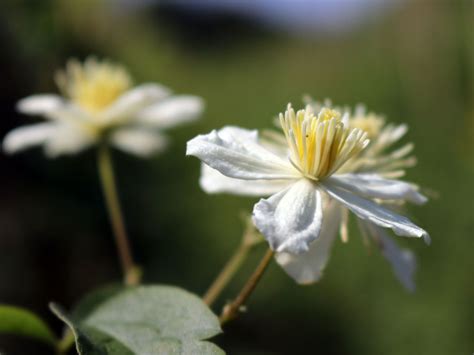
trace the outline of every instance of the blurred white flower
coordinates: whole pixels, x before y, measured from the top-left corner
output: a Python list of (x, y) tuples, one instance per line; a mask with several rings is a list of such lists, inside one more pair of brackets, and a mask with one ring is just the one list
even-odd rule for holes
[[(285, 266), (290, 264), (282, 262), (280, 258), (291, 257), (297, 260), (310, 256), (309, 252), (325, 254), (317, 260), (327, 259), (332, 239), (340, 224), (341, 205), (350, 210), (363, 220), (384, 228), (391, 228), (397, 235), (429, 238), (428, 233), (404, 217), (382, 206), (374, 201), (406, 201), (420, 203), (426, 200), (417, 190), (415, 186), (401, 181), (388, 179), (375, 174), (339, 173), (340, 169), (351, 159), (357, 157), (368, 144), (367, 133), (357, 128), (350, 128), (349, 114), (341, 115), (339, 111), (324, 107), (314, 113), (310, 106), (295, 113), (290, 105), (284, 115), (280, 114), (280, 121), (287, 145), (284, 150), (277, 138), (270, 142), (258, 138), (258, 132), (235, 127), (225, 127), (221, 130), (198, 136), (188, 142), (187, 155), (195, 155), (211, 168), (203, 168), (200, 182), (203, 189), (209, 193), (224, 192), (256, 196), (272, 196), (260, 200), (253, 208), (253, 222), (267, 240), (273, 250), (279, 253), (280, 263)], [(287, 270), (298, 282), (309, 282), (310, 278), (289, 271), (289, 265)], [(323, 245), (313, 250), (312, 245)]]
[(153, 153), (164, 149), (167, 141), (161, 130), (195, 120), (203, 110), (203, 101), (200, 97), (185, 95), (172, 96), (170, 90), (158, 84), (151, 83), (143, 84), (133, 87), (131, 78), (127, 71), (121, 66), (90, 57), (82, 64), (76, 60), (71, 60), (67, 63), (66, 70), (58, 72), (56, 81), (63, 95), (47, 94), (33, 95), (20, 100), (17, 105), (18, 111), (28, 115), (43, 116), (48, 122), (30, 125), (17, 128), (8, 133), (3, 142), (4, 152), (15, 153), (34, 146), (42, 145), (48, 158), (64, 154), (74, 154), (105, 140), (118, 149), (142, 157), (146, 157)]

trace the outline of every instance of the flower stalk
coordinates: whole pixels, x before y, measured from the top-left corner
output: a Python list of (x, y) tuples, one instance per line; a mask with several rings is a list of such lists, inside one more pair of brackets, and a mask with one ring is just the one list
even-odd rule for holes
[(225, 306), (219, 319), (221, 324), (222, 325), (236, 318), (239, 314), (242, 308), (247, 300), (254, 290), (263, 275), (274, 255), (274, 251), (269, 248), (266, 252), (262, 259), (255, 270), (246, 283), (240, 292), (234, 300)]
[(124, 282), (127, 286), (131, 286), (139, 284), (141, 276), (141, 271), (134, 263), (122, 213), (117, 190), (112, 162), (110, 154), (110, 150), (105, 142), (98, 147), (98, 168), (104, 196), (109, 217), (115, 239), (118, 255), (124, 275)]
[(223, 268), (217, 277), (208, 289), (203, 297), (203, 301), (209, 306), (211, 306), (219, 296), (243, 263), (251, 249), (263, 239), (256, 232), (255, 228), (249, 218), (247, 218), (247, 224), (239, 246)]

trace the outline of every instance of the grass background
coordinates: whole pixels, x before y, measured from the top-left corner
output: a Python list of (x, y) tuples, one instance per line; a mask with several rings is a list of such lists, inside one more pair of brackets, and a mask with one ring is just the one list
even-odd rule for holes
[[(405, 122), (411, 125), (407, 140), (415, 142), (419, 165), (408, 173), (408, 178), (437, 193), (427, 206), (409, 208), (412, 218), (432, 234), (433, 244), (427, 248), (420, 240), (399, 240), (401, 245), (412, 248), (418, 256), (417, 293), (409, 294), (398, 284), (382, 256), (364, 246), (353, 224), (349, 244), (337, 243), (323, 280), (314, 286), (298, 287), (276, 264), (271, 266), (249, 303), (249, 312), (231, 325), (215, 340), (230, 354), (471, 354), (474, 350), (474, 257), (474, 215), (474, 111), (473, 100), (474, 66), (473, 1), (407, 0), (393, 11), (342, 34), (293, 35), (265, 29), (253, 22), (233, 16), (198, 16), (171, 6), (152, 6), (132, 11), (105, 1), (50, 0), (38, 2), (2, 1), (0, 15), (0, 74), (1, 136), (14, 127), (33, 121), (14, 112), (15, 101), (32, 93), (55, 92), (52, 73), (71, 56), (83, 58), (91, 53), (124, 63), (138, 82), (159, 81), (179, 93), (198, 94), (205, 99), (207, 106), (201, 122), (168, 132), (173, 142), (168, 152), (145, 161), (119, 153), (114, 154), (124, 210), (136, 257), (145, 269), (145, 282), (177, 284), (201, 295), (238, 244), (243, 227), (239, 218), (240, 211), (250, 211), (256, 199), (220, 195), (208, 196), (198, 188), (199, 160), (184, 157), (186, 140), (229, 123), (250, 128), (268, 128), (273, 117), (292, 101), (296, 107), (304, 94), (350, 106), (363, 101), (373, 111), (385, 113), (390, 122)], [(50, 299), (69, 307), (84, 294), (102, 284), (121, 279), (96, 172), (94, 150), (76, 157), (46, 160), (39, 149), (12, 157), (0, 156), (0, 301), (28, 307), (42, 314), (58, 332), (61, 326), (46, 309)], [(33, 342), (8, 336), (0, 336), (0, 352), (7, 354), (48, 354), (48, 350)], [(217, 305), (216, 310), (237, 291), (264, 251), (262, 247), (256, 249)]]

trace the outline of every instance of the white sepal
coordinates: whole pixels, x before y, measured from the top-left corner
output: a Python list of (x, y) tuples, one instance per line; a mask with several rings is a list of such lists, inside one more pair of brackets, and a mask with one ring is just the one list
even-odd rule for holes
[(326, 184), (321, 181), (320, 187), (328, 193), (331, 197), (344, 205), (348, 208), (360, 218), (371, 222), (385, 228), (391, 228), (398, 236), (419, 237), (423, 237), (426, 243), (430, 242), (429, 234), (426, 231), (412, 223), (409, 219), (379, 205), (373, 202), (341, 188), (333, 184)]
[(33, 115), (44, 115), (50, 112), (58, 109), (62, 107), (64, 103), (64, 99), (59, 96), (54, 94), (40, 94), (26, 97), (17, 102), (16, 107), (18, 111), (24, 114)]
[(121, 123), (130, 121), (135, 118), (139, 112), (148, 106), (165, 98), (170, 95), (170, 90), (161, 85), (149, 83), (140, 85), (128, 91), (123, 94), (103, 112), (101, 112), (98, 118), (101, 120), (102, 124), (108, 125), (114, 123)]
[(116, 131), (111, 135), (110, 139), (113, 145), (122, 151), (133, 154), (140, 157), (145, 158), (156, 152), (161, 151), (167, 146), (167, 139), (162, 135), (156, 132), (138, 128), (124, 128)]
[[(256, 131), (252, 131), (240, 129), (231, 130), (232, 127), (226, 127), (219, 131), (215, 130), (208, 134), (204, 135), (199, 135), (187, 143), (187, 150), (186, 154), (195, 156), (211, 167), (217, 170), (224, 175), (234, 178), (251, 180), (272, 179), (276, 180), (287, 179), (293, 179), (300, 174), (292, 167), (290, 163), (283, 160), (259, 144), (253, 136), (257, 134)], [(239, 134), (240, 131), (245, 132), (245, 134)]]
[(321, 277), (329, 259), (332, 246), (336, 237), (341, 219), (341, 213), (343, 208), (333, 201), (328, 203), (324, 203), (323, 220), (319, 238), (311, 243), (308, 251), (302, 254), (298, 255), (287, 253), (277, 253), (276, 260), (289, 276), (291, 276), (298, 284), (310, 284), (318, 281)]
[(3, 141), (3, 151), (8, 154), (13, 154), (29, 148), (43, 144), (53, 136), (57, 129), (57, 124), (48, 122), (42, 123), (24, 126), (13, 129), (6, 135)]
[(301, 179), (288, 188), (274, 195), (267, 199), (261, 199), (254, 207), (252, 219), (255, 225), (269, 243), (271, 248), (277, 252), (286, 252), (294, 254), (300, 254), (308, 251), (310, 243), (314, 241), (318, 236), (320, 231), (323, 216), (322, 207), (322, 198), (320, 192), (316, 190), (313, 182), (306, 179)]
[(145, 108), (139, 113), (137, 118), (139, 122), (148, 125), (161, 129), (166, 129), (196, 120), (202, 112), (204, 108), (204, 102), (200, 97), (188, 95), (180, 95), (167, 98)]
[(246, 196), (255, 196), (259, 197), (272, 195), (288, 187), (292, 182), (291, 180), (244, 180), (231, 178), (221, 174), (216, 170), (210, 167), (205, 164), (201, 164), (201, 173), (199, 182), (201, 187), (205, 192), (210, 194), (223, 193)]
[(332, 184), (366, 198), (372, 199), (391, 200), (397, 200), (408, 201), (417, 204), (424, 204), (428, 199), (419, 192), (417, 186), (398, 180), (387, 179), (375, 174), (344, 174), (342, 175), (336, 175), (326, 179), (325, 184)]

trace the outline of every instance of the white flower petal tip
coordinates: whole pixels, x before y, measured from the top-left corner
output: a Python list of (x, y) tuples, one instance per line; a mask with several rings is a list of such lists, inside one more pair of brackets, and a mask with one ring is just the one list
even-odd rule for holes
[(319, 281), (322, 276), (322, 272), (315, 272), (309, 268), (307, 269), (303, 268), (296, 270), (295, 264), (295, 257), (288, 253), (278, 253), (275, 257), (278, 264), (300, 285), (305, 286), (309, 286)]
[(274, 195), (267, 199), (261, 199), (254, 207), (252, 219), (255, 225), (269, 243), (271, 248), (279, 253), (284, 252), (295, 254), (301, 254), (308, 251), (310, 243), (316, 239), (319, 235), (323, 218), (322, 207), (322, 198), (320, 193), (315, 188), (313, 183), (305, 179), (301, 179), (286, 189)]
[(14, 129), (6, 135), (3, 141), (3, 151), (7, 154), (13, 154), (32, 147), (44, 144), (56, 131), (56, 126), (51, 123), (40, 123), (21, 127)]
[(52, 94), (42, 94), (40, 95), (35, 95), (29, 96), (18, 101), (16, 105), (17, 111), (24, 114), (33, 115), (43, 115), (61, 108), (64, 102), (60, 96)]
[(429, 245), (427, 246), (431, 245), (431, 243), (432, 241), (430, 236), (426, 231), (425, 234), (422, 236), (424, 240), (425, 244)]
[(196, 120), (204, 110), (204, 100), (200, 97), (188, 95), (179, 95), (161, 101), (146, 108), (140, 112), (138, 118), (140, 122), (162, 129), (170, 128), (178, 125), (187, 123)]
[(214, 130), (208, 134), (200, 135), (188, 141), (187, 146), (186, 155), (191, 155), (195, 156), (211, 167), (217, 170), (224, 175), (233, 178), (251, 180), (271, 180), (294, 179), (299, 176), (298, 172), (288, 163), (258, 143), (255, 137), (256, 132), (233, 127), (226, 127), (218, 131)]

